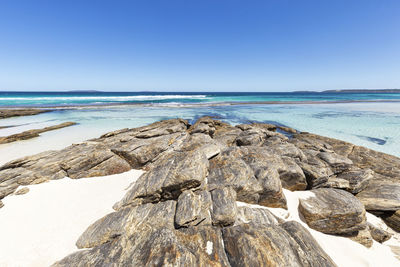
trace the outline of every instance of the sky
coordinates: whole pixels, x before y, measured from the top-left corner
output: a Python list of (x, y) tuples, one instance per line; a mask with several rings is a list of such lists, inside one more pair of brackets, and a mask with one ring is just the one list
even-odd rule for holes
[(248, 1), (230, 0), (159, 0), (136, 1), (30, 0), (0, 0), (0, 90), (41, 91), (76, 90), (133, 91), (153, 90), (160, 91), (277, 91), (352, 89), (400, 88), (400, 0), (314, 0), (291, 1), (281, 0)]

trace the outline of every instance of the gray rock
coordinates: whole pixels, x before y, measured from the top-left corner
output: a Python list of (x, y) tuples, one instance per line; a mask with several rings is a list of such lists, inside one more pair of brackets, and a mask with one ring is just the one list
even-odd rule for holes
[(337, 178), (345, 180), (349, 182), (349, 186), (345, 189), (348, 191), (354, 194), (356, 194), (363, 190), (367, 186), (369, 182), (373, 177), (373, 171), (369, 169), (361, 169), (359, 170), (352, 170), (343, 172), (339, 174), (338, 174)]
[(371, 181), (367, 187), (356, 196), (365, 206), (366, 210), (377, 211), (375, 210), (384, 211), (395, 211), (400, 209), (400, 184), (396, 183), (388, 182), (383, 183), (378, 181)]
[(371, 235), (374, 240), (380, 243), (382, 243), (388, 240), (392, 237), (392, 234), (384, 230), (373, 225), (369, 223), (367, 223), (368, 227), (369, 230)]
[(258, 225), (277, 225), (282, 221), (272, 214), (269, 210), (260, 208), (252, 208), (244, 206), (241, 206), (237, 208), (237, 220), (235, 224), (236, 225), (248, 223), (252, 223)]
[(148, 203), (171, 199), (177, 199), (182, 192), (188, 189), (199, 187), (205, 180), (209, 163), (205, 155), (200, 151), (196, 150), (189, 152), (178, 152), (178, 151), (171, 153), (166, 157), (158, 160), (156, 165), (149, 171), (144, 174), (137, 180), (135, 184), (128, 192), (121, 201), (114, 206), (115, 209), (120, 209), (121, 207), (133, 204), (135, 205)]
[(392, 211), (386, 212), (382, 215), (381, 216), (385, 223), (394, 230), (398, 232), (400, 232), (400, 210), (398, 210), (394, 212)]
[(354, 232), (350, 234), (345, 234), (342, 236), (347, 237), (356, 242), (361, 244), (366, 247), (369, 248), (373, 245), (373, 239), (369, 230), (368, 227), (364, 229)]
[(24, 187), (20, 189), (15, 192), (15, 195), (21, 195), (25, 194), (29, 192), (29, 188), (28, 187)]
[(237, 192), (237, 196), (238, 200), (250, 203), (258, 203), (259, 195), (263, 190), (261, 185), (254, 176), (252, 169), (239, 157), (223, 154), (225, 155), (219, 155), (210, 160), (210, 165), (208, 179), (208, 184), (211, 186), (221, 187), (222, 186), (230, 186)]
[[(178, 266), (230, 266), (224, 251), (221, 232), (219, 228), (208, 226), (202, 226), (194, 228), (183, 228), (176, 230), (173, 225), (175, 210), (175, 201), (167, 201), (156, 204), (147, 204), (136, 207), (129, 207), (131, 210), (129, 217), (125, 224), (125, 230), (122, 235), (114, 237), (109, 241), (96, 246), (88, 250), (79, 251), (68, 256), (52, 266), (163, 266), (169, 265)], [(146, 211), (143, 215), (141, 211)]]
[(264, 142), (266, 138), (265, 134), (260, 130), (250, 129), (252, 130), (248, 130), (241, 132), (239, 136), (237, 137), (236, 142), (238, 146), (261, 146)]
[(353, 163), (351, 160), (345, 157), (335, 153), (323, 152), (321, 152), (317, 154), (318, 157), (328, 163), (328, 164), (334, 172), (335, 173), (339, 173), (343, 171), (348, 170)]
[(223, 238), (227, 255), (231, 266), (336, 266), (330, 258), (320, 247), (310, 234), (300, 224), (292, 223), (285, 223), (283, 227), (276, 225), (267, 226), (250, 223), (224, 228), (223, 231)]
[(196, 226), (200, 224), (204, 225), (205, 224), (211, 225), (210, 209), (212, 205), (211, 194), (207, 191), (194, 192), (187, 190), (180, 195), (178, 199), (177, 204), (175, 219), (175, 224), (180, 227)]
[(279, 175), (282, 185), (283, 188), (293, 191), (300, 190), (305, 190), (307, 187), (307, 182), (306, 177), (303, 171), (297, 163), (291, 158), (283, 156), (282, 159), (284, 164), (278, 169)]
[(364, 230), (366, 227), (365, 209), (361, 202), (351, 194), (343, 190), (326, 188), (317, 189), (311, 190), (316, 196), (305, 199), (300, 199), (299, 204), (299, 211), (304, 218), (307, 224), (312, 228), (318, 231), (329, 234), (350, 234), (360, 230)]
[(218, 188), (212, 191), (211, 190), (212, 204), (212, 209), (211, 214), (212, 220), (214, 225), (221, 226), (227, 226), (232, 225), (235, 223), (237, 216), (236, 193), (232, 188), (228, 187)]

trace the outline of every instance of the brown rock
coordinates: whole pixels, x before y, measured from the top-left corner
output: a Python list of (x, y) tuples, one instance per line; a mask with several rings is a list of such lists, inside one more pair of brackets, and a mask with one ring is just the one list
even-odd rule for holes
[(24, 187), (20, 189), (15, 192), (15, 195), (21, 195), (25, 194), (29, 192), (29, 188), (28, 187)]
[(371, 181), (367, 187), (356, 196), (365, 206), (366, 210), (377, 211), (375, 210), (384, 211), (395, 211), (400, 209), (400, 184), (397, 183), (387, 182)]
[(299, 211), (309, 226), (318, 231), (329, 234), (351, 234), (355, 232), (366, 228), (365, 208), (359, 200), (351, 194), (343, 190), (326, 188), (310, 190), (315, 194), (315, 197), (310, 197), (306, 199), (300, 199), (299, 204)]
[(212, 191), (211, 190), (212, 204), (211, 216), (214, 225), (221, 226), (227, 226), (232, 225), (235, 223), (237, 216), (236, 193), (232, 188), (228, 187), (218, 188)]
[(293, 222), (289, 222), (281, 225), (260, 226), (252, 223), (248, 224), (243, 224), (223, 229), (223, 238), (227, 255), (231, 266), (326, 266), (336, 266), (330, 258), (322, 249), (307, 230), (303, 228), (300, 224)]
[(0, 119), (1, 119), (18, 116), (25, 116), (34, 115), (38, 114), (52, 111), (53, 110), (49, 110), (31, 109), (0, 109)]
[(394, 230), (398, 232), (400, 232), (400, 210), (396, 210), (398, 211), (385, 212), (384, 215), (381, 216), (385, 223)]
[(371, 235), (374, 240), (380, 243), (382, 243), (388, 240), (392, 237), (392, 234), (371, 224), (369, 223), (367, 224)]
[(20, 140), (25, 140), (30, 139), (36, 137), (38, 137), (40, 133), (41, 133), (71, 126), (77, 124), (74, 122), (65, 122), (60, 124), (43, 128), (41, 129), (34, 129), (25, 131), (21, 133), (15, 134), (8, 136), (4, 137), (0, 137), (0, 144), (2, 144), (14, 142)]

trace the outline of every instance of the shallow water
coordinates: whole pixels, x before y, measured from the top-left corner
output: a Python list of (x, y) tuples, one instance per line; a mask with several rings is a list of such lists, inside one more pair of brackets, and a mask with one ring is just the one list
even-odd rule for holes
[(224, 106), (194, 107), (149, 107), (131, 106), (99, 107), (59, 110), (34, 116), (18, 117), (0, 120), (0, 126), (17, 125), (13, 127), (0, 129), (0, 136), (16, 133), (29, 129), (42, 127), (68, 121), (78, 122), (78, 125), (44, 133), (40, 137), (29, 140), (8, 144), (0, 145), (0, 164), (19, 157), (40, 152), (51, 149), (60, 149), (71, 144), (97, 137), (107, 132), (123, 128), (130, 128), (145, 125), (162, 119), (177, 118), (184, 118), (192, 121), (204, 115), (214, 116), (221, 120), (234, 124), (253, 122), (272, 122), (288, 126), (300, 130), (340, 139), (400, 157), (400, 103), (349, 103), (347, 104), (272, 105), (246, 105)]

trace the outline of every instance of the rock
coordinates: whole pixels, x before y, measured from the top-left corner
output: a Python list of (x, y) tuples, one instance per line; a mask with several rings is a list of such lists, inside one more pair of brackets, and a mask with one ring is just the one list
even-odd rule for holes
[(303, 228), (299, 223), (289, 222), (282, 225), (260, 226), (252, 223), (239, 225), (222, 229), (225, 249), (227, 255), (231, 266), (326, 266), (336, 266), (330, 258), (322, 249), (307, 230)]
[(400, 209), (400, 184), (396, 183), (391, 183), (387, 182), (383, 183), (378, 181), (371, 181), (367, 187), (364, 190), (357, 194), (357, 198), (364, 204), (367, 210), (375, 211), (379, 210), (380, 211), (395, 211)]
[(2, 201), (0, 199), (0, 207), (1, 209), (4, 205)]
[(25, 187), (22, 188), (15, 192), (15, 195), (21, 195), (25, 194), (29, 192), (29, 188)]
[(394, 156), (390, 155), (380, 152), (369, 149), (364, 147), (354, 146), (354, 148), (348, 157), (353, 161), (354, 165), (362, 169), (366, 169), (368, 168), (381, 175), (385, 176), (385, 179), (398, 184), (398, 177), (400, 177), (400, 159)]
[(24, 131), (24, 132), (11, 135), (4, 137), (0, 137), (0, 144), (2, 144), (14, 142), (20, 140), (25, 140), (30, 139), (36, 137), (38, 137), (40, 133), (67, 127), (77, 124), (74, 122), (65, 122), (60, 124), (43, 128), (41, 129), (35, 129)]
[(238, 200), (250, 203), (258, 203), (260, 193), (262, 192), (263, 188), (254, 176), (252, 169), (239, 157), (232, 155), (226, 155), (227, 151), (224, 151), (225, 154), (219, 155), (210, 160), (210, 165), (208, 178), (208, 183), (211, 188), (213, 187), (230, 186), (236, 191)]
[(370, 169), (360, 169), (358, 170), (352, 170), (343, 172), (339, 174), (338, 174), (337, 178), (345, 180), (349, 182), (349, 186), (345, 189), (348, 191), (354, 194), (356, 194), (363, 190), (367, 186), (369, 182), (373, 177), (373, 171)]
[(360, 201), (351, 194), (343, 190), (326, 188), (310, 190), (316, 195), (305, 199), (300, 199), (299, 204), (299, 211), (304, 218), (306, 222), (311, 228), (324, 233), (331, 234), (351, 234), (355, 232), (366, 228), (366, 220), (364, 207)]
[(211, 196), (208, 191), (192, 192), (191, 190), (187, 190), (182, 193), (178, 198), (175, 219), (175, 224), (180, 227), (198, 226), (199, 224), (206, 225), (204, 224), (211, 225), (210, 211), (212, 204)]
[(306, 157), (306, 161), (299, 161), (298, 164), (300, 166), (306, 177), (307, 182), (308, 186), (307, 188), (314, 188), (320, 184), (327, 182), (330, 176), (334, 174), (333, 172), (326, 162), (317, 157), (318, 152), (311, 150), (303, 150)]
[(341, 189), (349, 191), (350, 185), (349, 181), (344, 179), (341, 179), (336, 176), (330, 176), (332, 177), (328, 177), (327, 181), (317, 185), (312, 188), (332, 188)]
[(365, 189), (368, 184), (373, 177), (373, 171), (369, 169), (359, 170), (354, 170), (346, 171), (341, 173), (336, 176), (330, 176), (326, 182), (315, 187), (317, 188), (321, 187), (332, 188), (342, 189), (350, 192), (351, 193), (356, 194)]
[(258, 225), (278, 225), (281, 221), (281, 220), (274, 216), (269, 210), (260, 208), (252, 208), (245, 206), (241, 206), (237, 208), (237, 220), (234, 225), (238, 225), (248, 223), (252, 223)]
[(371, 224), (369, 223), (367, 223), (368, 227), (369, 230), (371, 235), (374, 240), (380, 243), (382, 243), (388, 240), (392, 237), (392, 234)]
[(34, 109), (0, 109), (0, 119), (1, 119), (18, 116), (25, 116), (36, 115), (38, 114), (53, 111), (49, 109), (48, 110)]
[(207, 159), (210, 159), (214, 157), (220, 153), (222, 148), (224, 148), (224, 145), (217, 142), (212, 139), (209, 135), (197, 133), (196, 133), (189, 135), (187, 139), (180, 148), (180, 149), (186, 151), (200, 150), (201, 151), (206, 155)]
[(211, 190), (212, 204), (212, 209), (211, 214), (212, 220), (214, 225), (221, 226), (227, 226), (232, 225), (235, 223), (237, 216), (236, 193), (232, 188), (228, 187), (218, 188), (212, 191)]
[(345, 234), (342, 236), (347, 237), (356, 242), (361, 244), (366, 247), (369, 248), (371, 247), (373, 243), (373, 239), (370, 232), (368, 228), (361, 230), (355, 232), (351, 234)]
[[(284, 171), (286, 168), (282, 160), (278, 157), (270, 153), (262, 147), (246, 146), (248, 147), (243, 147), (238, 150), (241, 157), (252, 170), (256, 178), (262, 189), (259, 193), (258, 204), (265, 206), (286, 208), (286, 199), (283, 193), (282, 188), (279, 171)], [(250, 201), (243, 200), (245, 202), (251, 203)], [(238, 198), (239, 202), (243, 199)]]
[(345, 157), (335, 153), (323, 152), (321, 152), (317, 154), (318, 157), (328, 163), (334, 173), (339, 173), (343, 171), (348, 170), (353, 163), (351, 160)]
[(111, 151), (127, 161), (132, 168), (140, 168), (152, 161), (158, 156), (169, 148), (172, 143), (179, 139), (185, 137), (180, 133), (172, 133), (158, 136), (151, 138), (140, 139), (133, 137), (124, 142), (120, 142), (111, 146)]
[(230, 266), (224, 251), (221, 232), (219, 228), (208, 226), (202, 226), (195, 228), (182, 228), (178, 230), (174, 229), (175, 201), (170, 200), (154, 204), (147, 204), (135, 207), (129, 207), (130, 213), (129, 218), (125, 224), (125, 230), (122, 235), (115, 236), (108, 242), (102, 243), (88, 250), (82, 250), (70, 255), (53, 265), (54, 266), (158, 266), (172, 265), (177, 266)]
[(398, 232), (400, 232), (400, 210), (398, 210), (394, 212), (393, 211), (389, 212), (385, 212), (384, 215), (381, 216), (385, 223), (394, 230)]
[(307, 187), (307, 182), (306, 177), (303, 171), (297, 163), (291, 158), (283, 156), (282, 158), (284, 165), (278, 170), (279, 174), (279, 175), (282, 185), (283, 188), (293, 191), (300, 190), (305, 190)]
[(158, 160), (156, 165), (152, 169), (141, 176), (121, 201), (114, 206), (114, 208), (119, 209), (124, 206), (134, 204), (134, 205), (157, 202), (162, 200), (177, 199), (182, 192), (189, 189), (198, 187), (204, 182), (207, 175), (209, 163), (205, 155), (200, 151), (197, 150), (189, 152), (173, 152), (169, 154), (164, 158)]
[(248, 131), (244, 131), (236, 138), (236, 142), (238, 146), (260, 146), (264, 143), (265, 139), (265, 135), (262, 131), (258, 130), (246, 130)]
[(137, 138), (151, 138), (160, 136), (164, 135), (168, 135), (174, 133), (186, 131), (188, 126), (188, 122), (186, 120), (178, 119), (174, 119), (170, 120), (167, 120), (154, 123), (148, 126), (142, 127), (139, 131), (135, 136)]
[[(91, 248), (100, 245), (118, 237), (122, 235), (126, 230), (129, 218), (132, 213), (130, 209), (125, 209), (120, 211), (111, 213), (105, 216), (94, 223), (81, 235), (76, 243), (76, 246), (81, 249), (82, 248)], [(147, 215), (147, 209), (146, 211), (147, 206), (142, 205), (141, 208), (137, 208), (142, 212), (136, 212), (142, 215)]]

